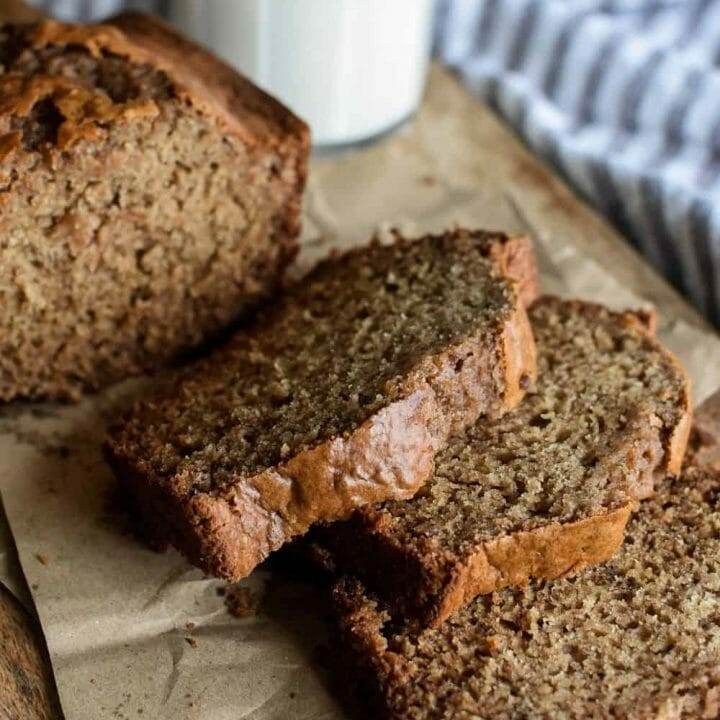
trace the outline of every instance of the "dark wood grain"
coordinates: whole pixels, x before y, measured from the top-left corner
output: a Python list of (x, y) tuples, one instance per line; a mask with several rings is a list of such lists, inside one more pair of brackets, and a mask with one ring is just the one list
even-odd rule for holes
[(58, 720), (61, 716), (55, 687), (37, 623), (8, 591), (0, 583), (0, 720)]

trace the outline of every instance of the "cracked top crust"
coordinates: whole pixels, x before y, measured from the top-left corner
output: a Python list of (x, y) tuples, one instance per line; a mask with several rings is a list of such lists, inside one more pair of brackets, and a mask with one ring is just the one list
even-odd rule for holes
[[(192, 106), (250, 145), (265, 145), (278, 151), (297, 142), (308, 145), (308, 127), (280, 103), (203, 49), (183, 37), (154, 17), (137, 13), (126, 13), (99, 25), (72, 25), (49, 20), (27, 25), (6, 26), (0, 33), (0, 62), (4, 68), (0, 80), (0, 114), (24, 119), (40, 102), (51, 101), (63, 117), (57, 142), (60, 149), (67, 148), (78, 140), (102, 131), (103, 123), (152, 116), (157, 113), (157, 100), (162, 97), (145, 90), (162, 86), (162, 91)], [(116, 63), (114, 88), (102, 82), (108, 75), (83, 76), (76, 72), (62, 76), (42, 69), (59, 52), (70, 52)], [(23, 135), (19, 130), (0, 126), (0, 159), (23, 146)], [(114, 92), (119, 76), (124, 76), (122, 92)]]

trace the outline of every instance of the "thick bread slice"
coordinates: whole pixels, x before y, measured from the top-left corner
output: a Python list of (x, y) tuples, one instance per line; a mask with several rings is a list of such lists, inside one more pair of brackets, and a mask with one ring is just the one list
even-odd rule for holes
[(356, 581), (345, 580), (337, 584), (334, 594), (343, 644), (343, 654), (359, 696), (372, 703), (377, 720), (463, 720), (535, 718), (614, 718), (660, 720), (720, 717), (720, 474), (692, 468), (679, 480), (663, 482), (656, 496), (644, 503), (629, 523), (623, 548), (610, 560), (573, 577), (483, 596), (447, 620), (441, 627), (417, 633), (390, 624), (389, 617)]
[(210, 573), (231, 579), (244, 577), (273, 550), (317, 521), (347, 516), (356, 507), (387, 498), (410, 498), (431, 474), (434, 456), (450, 436), (485, 414), (497, 416), (516, 405), (535, 378), (535, 348), (521, 296), (529, 298), (535, 294), (536, 276), (527, 239), (462, 230), (386, 246), (375, 244), (323, 262), (244, 332), (237, 334), (226, 347), (185, 373), (170, 391), (139, 404), (109, 435), (108, 457), (149, 518), (189, 559)]
[(52, 21), (0, 27), (0, 277), (0, 402), (21, 396), (73, 398), (127, 376), (155, 370), (214, 338), (278, 288), (285, 268), (297, 253), (301, 201), (307, 170), (310, 134), (306, 125), (286, 108), (216, 58), (149, 15), (126, 14), (99, 25), (71, 25)]
[(516, 410), (493, 422), (480, 421), (457, 437), (438, 456), (433, 477), (412, 500), (359, 509), (348, 521), (314, 530), (319, 555), (337, 571), (356, 575), (388, 604), (396, 617), (436, 626), (478, 594), (525, 583), (529, 578), (555, 578), (609, 558), (619, 545), (634, 502), (651, 494), (655, 477), (678, 472), (685, 449), (690, 421), (690, 396), (687, 377), (672, 355), (650, 335), (653, 320), (644, 314), (615, 314), (597, 305), (544, 298), (531, 308), (530, 317), (538, 349), (538, 384)]

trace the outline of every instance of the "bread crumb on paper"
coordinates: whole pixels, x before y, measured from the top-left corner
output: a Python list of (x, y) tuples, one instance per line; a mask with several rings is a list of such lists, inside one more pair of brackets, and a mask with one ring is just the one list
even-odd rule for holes
[(238, 618), (242, 618), (254, 616), (257, 614), (259, 607), (259, 598), (248, 587), (228, 586), (225, 591), (225, 604), (230, 614)]

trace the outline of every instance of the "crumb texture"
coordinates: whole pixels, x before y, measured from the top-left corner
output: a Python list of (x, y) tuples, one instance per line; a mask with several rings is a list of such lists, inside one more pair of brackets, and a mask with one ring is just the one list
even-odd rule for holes
[(294, 254), (306, 153), (302, 139), (287, 137), (287, 146), (250, 144), (220, 128), (211, 114), (201, 112), (178, 96), (173, 80), (152, 62), (140, 62), (80, 45), (34, 45), (29, 26), (5, 26), (0, 32), (0, 260), (5, 270), (0, 281), (0, 399), (49, 396), (71, 398), (126, 376), (152, 370), (212, 338), (276, 288), (282, 270)]
[(258, 614), (260, 606), (260, 598), (248, 588), (237, 586), (229, 586), (225, 593), (225, 606), (230, 614), (235, 617), (240, 618), (252, 617)]
[[(643, 494), (643, 483), (657, 470), (663, 455), (649, 442), (638, 447), (647, 454), (637, 458), (626, 454), (654, 428), (657, 439), (674, 428), (686, 409), (686, 388), (683, 374), (658, 343), (619, 316), (596, 306), (547, 299), (539, 302), (529, 313), (538, 349), (538, 385), (516, 410), (491, 423), (478, 422), (458, 437), (438, 456), (435, 474), (418, 498), (409, 503), (390, 503), (385, 507), (393, 519), (393, 531), (403, 544), (412, 544), (428, 538), (452, 553), (463, 554), (482, 541), (523, 530), (531, 530), (551, 522), (568, 523), (616, 508)], [(616, 464), (619, 447), (625, 451), (621, 468)]]
[[(613, 515), (651, 492), (655, 477), (663, 475), (667, 462), (667, 439), (686, 419), (690, 404), (685, 375), (672, 357), (633, 315), (613, 313), (597, 305), (543, 298), (529, 310), (538, 353), (538, 382), (517, 409), (491, 421), (482, 419), (454, 438), (437, 456), (434, 474), (411, 501), (389, 501), (379, 508), (362, 508), (347, 522), (318, 529), (318, 541), (329, 550), (340, 569), (360, 576), (368, 586), (392, 603), (399, 616), (416, 615), (423, 624), (435, 623), (475, 594), (526, 581), (529, 576), (553, 577), (606, 558), (618, 546), (627, 512), (623, 518)], [(457, 580), (470, 563), (487, 563), (480, 576)], [(584, 537), (580, 532), (561, 528), (602, 517)], [(509, 551), (521, 533), (537, 533), (537, 540), (525, 537), (522, 553)]]
[(663, 484), (656, 496), (644, 504), (630, 522), (624, 547), (610, 561), (574, 577), (484, 596), (450, 618), (441, 628), (414, 634), (391, 624), (357, 582), (345, 581), (336, 587), (335, 595), (347, 648), (364, 672), (365, 687), (377, 702), (380, 717), (407, 720), (477, 720), (481, 718), (715, 718), (720, 710), (720, 616), (717, 599), (720, 588), (720, 512), (718, 475), (689, 470), (684, 478)]
[(376, 245), (322, 263), (245, 332), (238, 333), (223, 350), (191, 369), (167, 395), (139, 404), (112, 441), (127, 455), (143, 459), (160, 478), (181, 475), (192, 478), (194, 492), (218, 492), (241, 477), (259, 473), (327, 440), (351, 432), (380, 409), (413, 391), (413, 383), (429, 381), (438, 370), (433, 364), (435, 356), (479, 334), (490, 343), (518, 303), (512, 284), (498, 274), (496, 266), (486, 258), (487, 237), (464, 233), (384, 246)]

